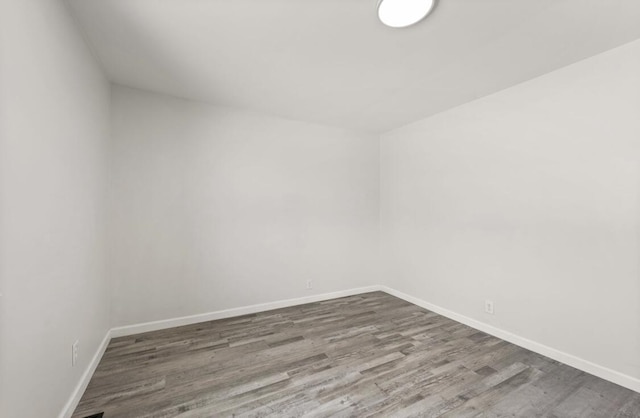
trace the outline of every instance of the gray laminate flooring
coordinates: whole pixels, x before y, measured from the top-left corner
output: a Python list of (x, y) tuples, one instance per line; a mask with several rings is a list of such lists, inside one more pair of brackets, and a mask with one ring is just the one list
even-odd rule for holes
[(114, 339), (110, 343), (74, 415), (80, 418), (103, 410), (106, 417), (216, 417), (220, 416), (405, 417), (640, 417), (640, 394), (631, 391), (496, 338), (381, 292), (360, 295)]

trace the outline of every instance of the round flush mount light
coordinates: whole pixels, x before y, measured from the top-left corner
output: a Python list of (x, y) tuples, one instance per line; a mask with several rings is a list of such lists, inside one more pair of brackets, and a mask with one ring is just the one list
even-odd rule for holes
[(435, 6), (436, 0), (379, 0), (377, 10), (380, 21), (387, 26), (394, 28), (404, 28), (416, 24), (428, 16), (433, 10)]

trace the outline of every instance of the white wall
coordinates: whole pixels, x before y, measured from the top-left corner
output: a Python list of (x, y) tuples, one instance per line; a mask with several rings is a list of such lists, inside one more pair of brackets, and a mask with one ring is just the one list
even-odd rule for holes
[[(375, 136), (197, 103), (117, 86), (113, 94), (113, 151), (111, 276), (114, 284), (113, 325), (126, 325), (354, 288), (375, 283), (377, 247), (379, 174), (378, 167), (379, 144)], [(306, 290), (307, 279), (313, 280), (313, 290)]]
[[(108, 289), (104, 265), (105, 188), (106, 144), (109, 128), (109, 86), (99, 71), (60, 1), (46, 0), (2, 1), (1, 17), (0, 96), (0, 291), (3, 295), (0, 299), (0, 417), (53, 417), (60, 413), (109, 327)], [(77, 338), (80, 342), (79, 360), (75, 368), (71, 368), (71, 345)]]
[[(0, 417), (54, 416), (62, 409), (110, 325), (125, 325), (378, 284), (378, 208), (381, 215), (383, 254), (388, 256), (383, 283), (419, 298), (640, 379), (639, 174), (640, 142), (640, 41), (386, 134), (380, 141), (370, 135), (191, 102), (120, 87), (113, 90), (113, 142), (109, 142), (109, 88), (58, 0), (2, 2), (0, 94), (0, 339)], [(79, 338), (81, 346), (78, 366), (70, 366), (70, 345)], [(112, 166), (109, 202), (104, 199), (108, 155)], [(109, 260), (105, 260), (105, 220), (109, 204)], [(496, 315), (483, 313), (484, 298), (495, 301)], [(312, 291), (304, 288), (308, 278), (315, 282)], [(112, 284), (107, 283), (106, 262)]]
[[(384, 250), (389, 256), (387, 285), (439, 306), (640, 379), (640, 298), (639, 253), (640, 179), (640, 40), (520, 85), (385, 134), (381, 140), (381, 231)], [(495, 301), (494, 316), (484, 313), (484, 299)]]

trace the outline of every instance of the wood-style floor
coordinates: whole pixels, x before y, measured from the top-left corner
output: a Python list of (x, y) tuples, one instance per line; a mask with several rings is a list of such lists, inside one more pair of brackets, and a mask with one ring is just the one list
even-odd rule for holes
[(381, 292), (374, 292), (355, 296), (114, 339), (110, 343), (73, 417), (82, 417), (104, 411), (104, 417), (176, 417), (261, 416), (295, 417), (300, 416), (375, 417), (640, 417), (640, 394), (631, 391), (496, 338)]

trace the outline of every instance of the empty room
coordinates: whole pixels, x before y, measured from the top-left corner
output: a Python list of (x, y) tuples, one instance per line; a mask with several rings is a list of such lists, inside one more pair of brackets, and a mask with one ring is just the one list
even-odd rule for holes
[(0, 418), (417, 417), (640, 418), (640, 0), (2, 0), (0, 7)]

